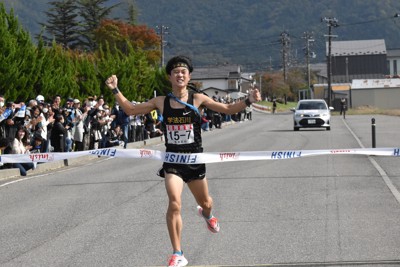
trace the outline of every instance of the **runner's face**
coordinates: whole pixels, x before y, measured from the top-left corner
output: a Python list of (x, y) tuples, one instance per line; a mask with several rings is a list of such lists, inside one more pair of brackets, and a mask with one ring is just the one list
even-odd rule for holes
[(190, 80), (190, 74), (188, 69), (184, 67), (177, 67), (172, 70), (170, 75), (169, 77), (173, 88), (185, 88)]

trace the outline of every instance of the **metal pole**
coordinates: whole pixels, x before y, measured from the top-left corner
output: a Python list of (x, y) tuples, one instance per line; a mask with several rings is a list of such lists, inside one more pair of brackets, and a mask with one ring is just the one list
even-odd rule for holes
[(331, 31), (332, 26), (330, 25), (329, 24), (328, 43), (328, 67), (327, 65), (328, 71), (328, 106), (331, 106), (331, 79), (332, 75), (331, 64), (331, 46), (332, 38), (331, 34), (332, 30)]
[(375, 118), (372, 118), (371, 120), (372, 136), (372, 148), (376, 148), (376, 129)]

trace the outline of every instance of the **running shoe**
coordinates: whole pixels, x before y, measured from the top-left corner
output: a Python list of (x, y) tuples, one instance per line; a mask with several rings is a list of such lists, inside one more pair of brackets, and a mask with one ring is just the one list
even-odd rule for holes
[(203, 208), (201, 206), (197, 206), (198, 214), (201, 217), (206, 221), (208, 229), (213, 233), (218, 233), (220, 229), (219, 225), (218, 220), (217, 218), (213, 216), (209, 219), (205, 218), (203, 214)]
[(168, 262), (168, 267), (182, 267), (187, 265), (188, 263), (187, 259), (184, 256), (184, 255), (181, 256), (174, 254), (170, 256)]

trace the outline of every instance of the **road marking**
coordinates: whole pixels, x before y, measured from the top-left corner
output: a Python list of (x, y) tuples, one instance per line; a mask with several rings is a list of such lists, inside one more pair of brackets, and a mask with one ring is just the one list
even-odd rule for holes
[(80, 166), (75, 166), (71, 167), (71, 166), (64, 168), (66, 167), (59, 169), (55, 169), (54, 171), (50, 170), (40, 174), (34, 174), (31, 176), (23, 178), (16, 178), (16, 180), (13, 180), (9, 182), (3, 183), (5, 184), (0, 184), (0, 188), (9, 185), (29, 180), (36, 178), (47, 176), (55, 173), (59, 173), (64, 172), (81, 167), (82, 166), (89, 166), (95, 164), (95, 163), (104, 161), (112, 159), (113, 158), (105, 158), (95, 162), (91, 162)]
[[(380, 174), (383, 180), (393, 195), (396, 199), (399, 204), (400, 204), (400, 193), (394, 185), (387, 174), (383, 169), (375, 160), (375, 159), (370, 156), (368, 156), (368, 158), (372, 164)], [(360, 140), (351, 129), (348, 125), (345, 119), (342, 118), (342, 122), (343, 121), (345, 125), (356, 140), (360, 146), (361, 148), (365, 148), (363, 144), (362, 144)]]
[[(262, 264), (250, 265), (203, 265), (191, 266), (194, 267), (296, 267), (327, 266), (332, 266), (330, 267), (339, 266), (357, 266), (364, 265), (362, 266), (369, 265), (367, 266), (376, 265), (380, 266), (385, 265), (394, 265), (398, 266), (400, 263), (400, 259), (395, 259), (393, 260), (381, 260), (349, 261), (338, 261), (316, 262), (301, 262), (279, 263)], [(154, 266), (157, 267), (162, 267), (160, 266)]]

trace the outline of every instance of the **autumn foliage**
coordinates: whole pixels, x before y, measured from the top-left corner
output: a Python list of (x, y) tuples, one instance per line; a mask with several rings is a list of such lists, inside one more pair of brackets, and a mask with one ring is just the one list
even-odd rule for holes
[(127, 43), (129, 43), (133, 48), (145, 51), (150, 61), (154, 63), (160, 60), (160, 38), (154, 30), (144, 25), (133, 25), (120, 21), (106, 19), (108, 20), (102, 20), (100, 25), (95, 32), (95, 38), (98, 44), (104, 46), (108, 43), (109, 48), (127, 53)]

